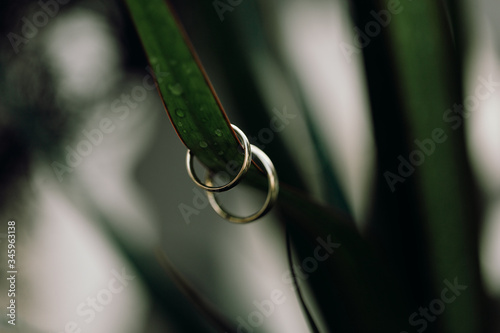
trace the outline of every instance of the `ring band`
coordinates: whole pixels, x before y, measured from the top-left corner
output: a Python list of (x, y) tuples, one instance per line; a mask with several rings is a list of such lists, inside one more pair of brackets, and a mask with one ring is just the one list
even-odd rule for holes
[[(233, 223), (246, 223), (254, 221), (268, 213), (274, 205), (278, 196), (279, 190), (279, 185), (277, 173), (272, 162), (266, 154), (256, 146), (251, 145), (251, 151), (253, 155), (259, 159), (266, 171), (269, 185), (266, 200), (262, 208), (257, 212), (247, 217), (236, 217), (226, 212), (219, 204), (213, 192), (207, 192), (209, 202), (213, 209), (222, 217)], [(207, 174), (206, 182), (208, 185), (212, 185), (211, 175)]]
[(188, 149), (186, 157), (186, 165), (188, 174), (193, 181), (194, 181), (196, 185), (205, 190), (211, 192), (221, 192), (226, 191), (232, 188), (238, 184), (242, 176), (247, 172), (251, 165), (251, 161), (252, 151), (251, 145), (248, 139), (244, 133), (235, 125), (231, 125), (241, 141), (242, 141), (245, 155), (243, 163), (241, 168), (237, 175), (228, 183), (224, 185), (220, 186), (212, 186), (212, 182), (208, 185), (203, 184), (198, 178), (194, 172), (193, 159), (192, 152)]

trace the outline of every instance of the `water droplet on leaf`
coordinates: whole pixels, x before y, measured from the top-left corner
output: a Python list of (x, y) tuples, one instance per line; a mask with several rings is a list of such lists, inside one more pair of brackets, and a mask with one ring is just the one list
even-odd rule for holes
[(188, 74), (188, 75), (192, 73), (193, 71), (192, 67), (189, 64), (185, 63), (187, 64), (183, 64), (183, 66), (182, 66), (186, 74)]
[(183, 89), (181, 85), (178, 83), (174, 84), (167, 85), (172, 94), (176, 95), (177, 96), (181, 95), (183, 93)]
[(179, 109), (178, 108), (175, 112), (177, 116), (182, 118), (185, 115), (183, 110)]
[(216, 129), (215, 132), (216, 135), (220, 137), (222, 136), (222, 131), (220, 129)]
[(207, 142), (203, 141), (202, 140), (199, 144), (201, 148), (205, 148), (209, 146), (208, 145)]

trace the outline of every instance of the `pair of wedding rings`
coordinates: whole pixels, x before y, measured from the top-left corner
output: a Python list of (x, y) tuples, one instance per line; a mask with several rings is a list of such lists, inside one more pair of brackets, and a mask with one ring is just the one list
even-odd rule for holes
[[(245, 134), (235, 125), (231, 125), (238, 136), (243, 145), (245, 155), (242, 166), (236, 176), (229, 182), (221, 186), (214, 186), (212, 175), (208, 172), (205, 178), (205, 185), (200, 181), (194, 172), (193, 162), (194, 158), (193, 153), (188, 148), (186, 159), (186, 165), (188, 174), (195, 184), (206, 191), (210, 205), (220, 216), (231, 222), (238, 223), (247, 223), (258, 219), (266, 214), (270, 211), (277, 199), (279, 190), (279, 185), (277, 173), (272, 162), (266, 154), (259, 148), (251, 144)], [(216, 192), (222, 192), (227, 191), (233, 188), (240, 182), (242, 178), (248, 171), (251, 165), (253, 157), (257, 158), (266, 171), (269, 185), (265, 203), (259, 211), (247, 217), (241, 217), (235, 216), (225, 211), (219, 203), (215, 195)]]

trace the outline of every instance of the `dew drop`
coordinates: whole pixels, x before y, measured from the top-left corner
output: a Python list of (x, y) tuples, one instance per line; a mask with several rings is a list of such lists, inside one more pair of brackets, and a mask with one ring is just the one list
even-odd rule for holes
[(199, 144), (201, 148), (205, 148), (209, 146), (208, 145), (207, 142), (203, 141), (202, 140)]
[(185, 134), (186, 132), (187, 134), (187, 130), (183, 129), (185, 130), (181, 131)]
[(178, 83), (174, 84), (167, 85), (172, 94), (176, 95), (177, 96), (181, 95), (183, 93), (183, 89), (181, 85)]
[(183, 117), (185, 116), (184, 111), (180, 109), (177, 109), (175, 112), (177, 116), (182, 118)]
[(224, 152), (223, 151), (219, 151), (218, 154), (220, 156), (224, 155)]
[(193, 71), (190, 65), (188, 64), (183, 64), (183, 68), (186, 74), (188, 74), (188, 75), (192, 73)]
[(179, 127), (182, 127), (183, 125), (183, 123), (181, 122), (179, 122), (177, 123)]
[(216, 135), (220, 137), (222, 136), (222, 131), (220, 129), (216, 129), (215, 132)]

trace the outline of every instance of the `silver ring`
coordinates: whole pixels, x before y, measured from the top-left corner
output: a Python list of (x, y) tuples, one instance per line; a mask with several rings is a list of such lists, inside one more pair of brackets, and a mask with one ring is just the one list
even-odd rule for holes
[(186, 165), (188, 174), (193, 181), (194, 181), (196, 185), (205, 190), (211, 192), (221, 192), (226, 191), (232, 188), (238, 184), (242, 176), (247, 172), (251, 165), (252, 157), (251, 145), (248, 139), (244, 133), (240, 129), (234, 125), (231, 125), (241, 141), (242, 141), (245, 155), (243, 163), (241, 168), (237, 175), (228, 183), (224, 185), (218, 187), (216, 186), (212, 186), (212, 182), (208, 185), (203, 184), (194, 173), (193, 160), (192, 152), (188, 149), (186, 157)]
[[(246, 223), (254, 221), (268, 213), (274, 205), (278, 196), (279, 190), (279, 183), (277, 173), (272, 162), (266, 154), (256, 146), (251, 145), (252, 154), (260, 160), (266, 171), (269, 185), (266, 200), (262, 208), (254, 214), (247, 217), (237, 217), (228, 213), (221, 207), (216, 198), (214, 193), (210, 192), (207, 192), (209, 202), (212, 207), (220, 216), (229, 221), (235, 223)], [(206, 183), (210, 185), (212, 184), (212, 180), (209, 174), (207, 176)]]

